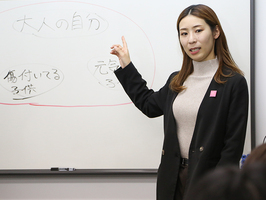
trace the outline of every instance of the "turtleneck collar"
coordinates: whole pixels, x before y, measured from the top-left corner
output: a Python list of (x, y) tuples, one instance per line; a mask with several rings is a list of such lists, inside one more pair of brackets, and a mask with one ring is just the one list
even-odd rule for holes
[(218, 62), (217, 56), (215, 59), (199, 62), (193, 60), (192, 62), (193, 64), (194, 70), (192, 74), (190, 75), (195, 76), (202, 76), (207, 77), (211, 76), (211, 77), (215, 74), (217, 70), (219, 65), (219, 60)]

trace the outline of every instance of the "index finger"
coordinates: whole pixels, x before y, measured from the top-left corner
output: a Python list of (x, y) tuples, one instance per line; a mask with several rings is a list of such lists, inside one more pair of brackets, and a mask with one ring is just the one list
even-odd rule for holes
[(127, 48), (127, 44), (124, 36), (122, 36), (122, 39), (123, 47)]

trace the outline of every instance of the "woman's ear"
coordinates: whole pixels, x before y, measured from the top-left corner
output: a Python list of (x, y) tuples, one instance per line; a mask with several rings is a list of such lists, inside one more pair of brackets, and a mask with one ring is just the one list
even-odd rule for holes
[(214, 39), (218, 39), (218, 38), (220, 35), (220, 30), (217, 24), (213, 32)]

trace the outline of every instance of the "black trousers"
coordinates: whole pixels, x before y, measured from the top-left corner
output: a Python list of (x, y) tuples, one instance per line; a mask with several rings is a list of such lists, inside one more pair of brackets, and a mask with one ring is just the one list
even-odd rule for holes
[(187, 165), (185, 166), (186, 165), (181, 165), (179, 172), (178, 180), (177, 181), (177, 185), (175, 193), (175, 197), (174, 200), (182, 200), (184, 196), (184, 194), (187, 178), (188, 167)]

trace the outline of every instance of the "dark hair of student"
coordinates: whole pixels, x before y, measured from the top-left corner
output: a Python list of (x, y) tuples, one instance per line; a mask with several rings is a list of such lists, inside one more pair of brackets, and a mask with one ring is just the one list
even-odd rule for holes
[(250, 154), (246, 159), (243, 165), (243, 169), (244, 168), (250, 164), (260, 162), (260, 163), (264, 163), (265, 166), (266, 164), (266, 144), (262, 144), (252, 150)]
[[(216, 40), (215, 45), (214, 52), (217, 57), (219, 61), (219, 67), (214, 77), (215, 81), (222, 84), (227, 81), (222, 77), (229, 77), (233, 75), (233, 73), (228, 74), (230, 75), (225, 75), (222, 70), (224, 65), (233, 71), (243, 75), (242, 71), (238, 68), (231, 55), (228, 47), (226, 38), (219, 20), (217, 16), (213, 10), (205, 5), (199, 4), (197, 5), (193, 5), (186, 8), (180, 15), (177, 21), (177, 25), (178, 37), (180, 37), (179, 27), (180, 21), (188, 15), (192, 15), (200, 18), (204, 20), (210, 27), (213, 32), (217, 25), (220, 31), (220, 36)], [(170, 88), (174, 91), (179, 92), (186, 88), (182, 85), (186, 79), (193, 71), (192, 59), (187, 55), (180, 42), (183, 55), (183, 63), (180, 71), (172, 80), (170, 84)]]
[(200, 180), (194, 186), (191, 191), (186, 197), (185, 200), (240, 200), (261, 200), (266, 199), (266, 166), (262, 164), (258, 164), (253, 163), (244, 169), (240, 169), (236, 167), (226, 167), (217, 169), (207, 174)]

